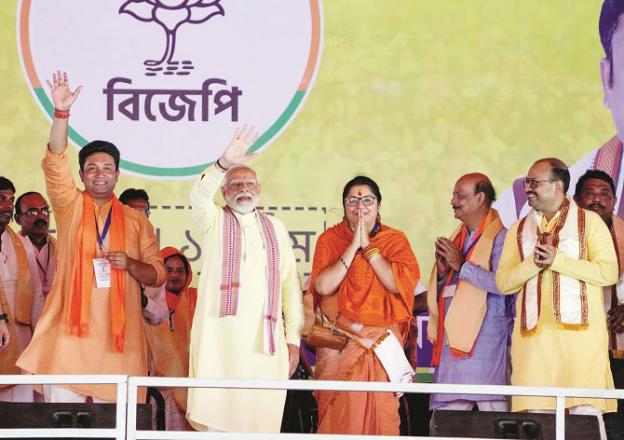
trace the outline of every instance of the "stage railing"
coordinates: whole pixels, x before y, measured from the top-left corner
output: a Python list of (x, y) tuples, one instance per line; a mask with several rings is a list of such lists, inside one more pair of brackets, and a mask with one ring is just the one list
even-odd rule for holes
[[(306, 438), (337, 439), (355, 439), (370, 440), (371, 436), (326, 435), (312, 434), (278, 434), (219, 433), (168, 431), (145, 431), (136, 429), (136, 415), (138, 388), (144, 386), (241, 389), (269, 389), (391, 392), (416, 393), (451, 393), (486, 394), (550, 397), (556, 399), (556, 440), (565, 440), (565, 399), (573, 397), (592, 398), (624, 399), (624, 390), (609, 390), (482, 385), (467, 385), (408, 383), (356, 382), (305, 380), (235, 380), (150, 377), (130, 377), (119, 375), (96, 375), (74, 376), (50, 375), (0, 375), (0, 384), (115, 384), (117, 389), (116, 424), (115, 429), (74, 429), (70, 428), (0, 429), (0, 438), (46, 437), (81, 437), (85, 438), (104, 437), (133, 440), (137, 439), (276, 439), (301, 439)], [(399, 437), (377, 436), (376, 439), (390, 439)], [(424, 439), (429, 437), (412, 437), (418, 439)]]
[[(304, 380), (228, 380), (150, 377), (130, 377), (128, 383), (128, 408), (136, 408), (138, 387), (145, 386), (240, 389), (270, 389), (351, 391), (361, 391), (416, 393), (447, 393), (486, 394), (551, 397), (556, 399), (556, 440), (565, 440), (565, 397), (624, 399), (624, 390), (608, 390), (509, 386), (408, 383), (360, 382)], [(220, 433), (141, 431), (136, 430), (136, 410), (130, 410), (128, 414), (128, 440), (143, 439), (268, 439), (277, 438), (277, 434)], [(279, 438), (290, 439), (316, 438), (329, 439), (355, 439), (370, 440), (371, 436), (325, 435), (311, 434), (280, 434)], [(374, 439), (395, 439), (400, 437), (378, 436)], [(411, 437), (418, 439), (426, 439), (430, 437)]]

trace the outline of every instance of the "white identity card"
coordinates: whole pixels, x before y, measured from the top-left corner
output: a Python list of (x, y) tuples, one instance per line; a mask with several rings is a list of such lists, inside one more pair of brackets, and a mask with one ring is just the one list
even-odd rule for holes
[(111, 268), (110, 261), (105, 258), (93, 258), (94, 271), (96, 283), (96, 288), (110, 288), (111, 284)]

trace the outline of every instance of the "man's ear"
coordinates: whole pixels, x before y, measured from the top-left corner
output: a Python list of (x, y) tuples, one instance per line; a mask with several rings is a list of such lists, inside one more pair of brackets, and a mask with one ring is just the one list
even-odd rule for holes
[(611, 90), (612, 88), (610, 84), (611, 74), (611, 62), (604, 56), (600, 61), (600, 72), (601, 80), (603, 88), (603, 103), (607, 108), (611, 109), (611, 101), (610, 103), (611, 95)]
[(477, 202), (478, 206), (484, 206), (482, 205), (485, 204), (486, 197), (485, 199), (485, 193), (483, 192), (478, 192), (476, 195)]

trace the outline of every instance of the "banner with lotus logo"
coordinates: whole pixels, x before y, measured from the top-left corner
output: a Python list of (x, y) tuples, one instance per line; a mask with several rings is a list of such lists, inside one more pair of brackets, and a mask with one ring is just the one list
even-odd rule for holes
[(95, 139), (105, 139), (117, 144), (122, 154), (121, 167), (128, 172), (150, 177), (184, 178), (196, 175), (217, 158), (229, 141), (235, 127), (247, 123), (255, 125), (262, 135), (251, 149), (256, 151), (269, 145), (288, 125), (300, 109), (311, 89), (319, 62), (322, 44), (322, 13), (320, 0), (79, 0), (32, 1), (21, 0), (18, 15), (19, 50), (24, 73), (43, 112), (51, 118), (53, 111), (47, 88), (42, 86), (54, 70), (61, 69), (70, 73), (73, 85), (83, 85), (81, 96), (72, 110), (70, 122), (70, 138), (78, 148)]

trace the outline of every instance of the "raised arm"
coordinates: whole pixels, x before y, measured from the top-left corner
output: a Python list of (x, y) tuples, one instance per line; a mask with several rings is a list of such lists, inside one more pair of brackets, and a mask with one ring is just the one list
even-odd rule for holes
[(214, 201), (214, 197), (223, 178), (223, 176), (231, 166), (245, 163), (256, 156), (258, 154), (247, 154), (248, 149), (255, 143), (258, 138), (258, 134), (253, 127), (249, 127), (245, 125), (241, 128), (237, 128), (233, 137), (230, 143), (220, 157), (214, 164), (207, 168), (197, 181), (194, 184), (191, 190), (190, 197), (193, 215), (200, 226), (203, 232), (208, 229), (214, 220), (217, 208)]
[(57, 221), (63, 222), (67, 210), (80, 196), (81, 192), (76, 186), (72, 174), (69, 169), (67, 154), (67, 140), (69, 109), (77, 97), (80, 91), (80, 86), (72, 93), (69, 88), (67, 74), (59, 72), (53, 74), (53, 82), (47, 81), (50, 88), (52, 102), (55, 108), (48, 146), (42, 163), (48, 196), (56, 217)]
[(58, 71), (53, 73), (52, 82), (46, 80), (51, 92), (52, 101), (55, 108), (48, 147), (51, 152), (58, 155), (65, 151), (67, 146), (68, 126), (68, 119), (71, 107), (81, 91), (81, 85), (72, 92), (69, 86), (68, 74), (65, 72)]

